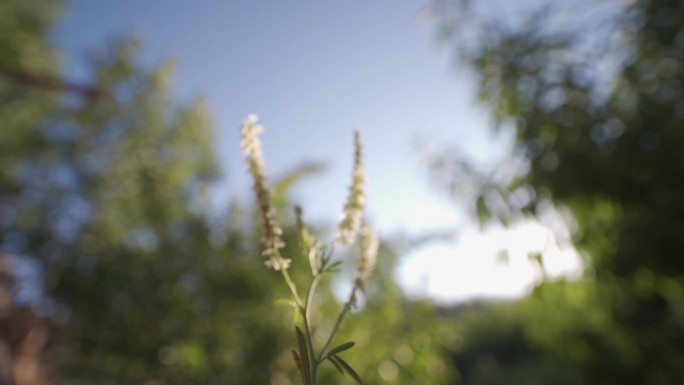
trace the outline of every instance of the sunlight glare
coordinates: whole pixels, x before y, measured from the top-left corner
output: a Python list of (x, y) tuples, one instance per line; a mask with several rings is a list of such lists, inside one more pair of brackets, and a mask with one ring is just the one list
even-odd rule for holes
[(423, 247), (406, 256), (398, 270), (398, 276), (409, 295), (421, 297), (426, 296), (434, 298), (439, 302), (448, 303), (482, 297), (505, 298), (517, 298), (526, 294), (541, 281), (543, 275), (540, 266), (529, 256), (535, 253), (542, 253), (544, 268), (549, 279), (564, 277), (571, 279), (580, 276), (583, 266), (579, 255), (574, 249), (560, 248), (555, 244), (553, 232), (537, 222), (530, 221), (508, 229), (498, 228), (482, 232), (475, 229), (467, 230), (455, 244), (434, 244)]

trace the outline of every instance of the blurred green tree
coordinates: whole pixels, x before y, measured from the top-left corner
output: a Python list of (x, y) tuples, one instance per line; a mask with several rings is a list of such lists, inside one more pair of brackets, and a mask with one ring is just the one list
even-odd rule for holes
[(26, 305), (21, 299), (23, 285), (16, 275), (18, 253), (38, 249), (34, 241), (43, 243), (46, 249), (51, 249), (50, 229), (44, 225), (50, 187), (46, 184), (44, 189), (32, 188), (38, 183), (32, 182), (29, 187), (30, 173), (53, 154), (39, 128), (46, 117), (56, 112), (58, 99), (55, 94), (36, 91), (47, 87), (56, 88), (67, 84), (58, 82), (57, 52), (50, 47), (47, 39), (51, 25), (58, 13), (59, 8), (54, 4), (42, 3), (38, 1), (7, 1), (0, 4), (0, 130), (0, 255), (2, 275), (0, 293), (0, 352), (0, 382), (21, 385), (50, 384), (53, 376), (45, 351), (51, 335), (52, 325)]
[(437, 161), (443, 170), (455, 170), (448, 182), (458, 186), (459, 180), (472, 182), (477, 192), (473, 209), (486, 221), (497, 217), (505, 223), (527, 215), (539, 216), (550, 203), (570, 211), (577, 227), (573, 235), (575, 245), (586, 257), (586, 274), (576, 283), (544, 283), (518, 305), (524, 317), (515, 321), (525, 329), (523, 344), (541, 345), (548, 354), (556, 354), (581, 373), (580, 384), (675, 384), (684, 382), (684, 264), (680, 255), (684, 249), (684, 206), (680, 198), (684, 193), (684, 98), (684, 21), (681, 1), (643, 1), (623, 5), (609, 4), (613, 10), (605, 12), (607, 4), (588, 2), (560, 15), (552, 6), (527, 18), (513, 20), (466, 17), (462, 6), (453, 14), (440, 2), (445, 18), (442, 31), (454, 41), (460, 57), (476, 71), (481, 99), (489, 106), (499, 126), (513, 128), (515, 136), (514, 160), (523, 167), (501, 176), (504, 166), (488, 174), (448, 154)]
[[(0, 3), (0, 178), (0, 252), (11, 256), (11, 266), (28, 265), (37, 279), (17, 277), (18, 289), (10, 289), (13, 303), (30, 310), (52, 326), (45, 347), (47, 362), (60, 374), (60, 380), (71, 384), (291, 384), (297, 377), (288, 349), (295, 345), (290, 328), (290, 309), (273, 305), (282, 291), (280, 279), (262, 265), (257, 226), (237, 203), (224, 215), (216, 215), (208, 200), (218, 175), (211, 145), (213, 124), (203, 100), (180, 104), (172, 98), (169, 84), (173, 65), (167, 62), (151, 68), (137, 61), (140, 43), (130, 40), (114, 41), (89, 56), (90, 75), (85, 83), (72, 82), (60, 71), (58, 51), (50, 44), (50, 33), (62, 7), (60, 2), (9, 0)], [(348, 358), (368, 384), (393, 383), (447, 383), (451, 372), (444, 358), (440, 326), (425, 327), (434, 322), (435, 308), (428, 303), (406, 300), (391, 276), (398, 251), (384, 245), (375, 280), (368, 287), (363, 310), (354, 328), (343, 328), (339, 337), (357, 340), (362, 355)], [(281, 178), (274, 198), (281, 214), (288, 213), (289, 189), (295, 181), (318, 168), (304, 166)], [(320, 300), (330, 312), (340, 306), (332, 291), (322, 292)], [(307, 262), (293, 261), (293, 279), (306, 277)], [(286, 243), (296, 244), (293, 228), (284, 228)], [(6, 317), (20, 322), (19, 312), (10, 306)], [(334, 368), (329, 367), (321, 374), (330, 380)], [(2, 366), (0, 376), (12, 370)], [(27, 380), (17, 385), (38, 384)]]
[(169, 62), (149, 70), (135, 62), (139, 44), (129, 40), (117, 42), (90, 57), (92, 73), (89, 86), (65, 80), (59, 69), (59, 53), (49, 44), (51, 30), (61, 7), (55, 2), (9, 1), (1, 4), (0, 72), (0, 119), (4, 128), (0, 134), (0, 212), (1, 217), (0, 248), (13, 256), (13, 265), (34, 261), (33, 270), (44, 279), (20, 283), (25, 292), (44, 292), (14, 299), (29, 304), (37, 313), (54, 321), (50, 354), (63, 379), (71, 383), (264, 383), (270, 380), (270, 367), (278, 353), (280, 320), (271, 308), (271, 284), (265, 281), (266, 273), (250, 257), (257, 253), (251, 230), (232, 216), (227, 219), (210, 217), (206, 198), (216, 173), (210, 142), (212, 124), (202, 100), (184, 105), (172, 101), (168, 85), (172, 68)]

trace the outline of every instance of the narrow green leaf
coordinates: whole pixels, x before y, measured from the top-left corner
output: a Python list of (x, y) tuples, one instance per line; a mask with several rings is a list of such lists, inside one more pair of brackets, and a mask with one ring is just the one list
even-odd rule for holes
[(342, 263), (341, 261), (336, 261), (332, 263), (325, 268), (324, 272), (336, 272), (340, 270), (340, 267)]
[(327, 360), (333, 365), (334, 365), (337, 370), (342, 374), (344, 374), (344, 372), (342, 368), (336, 361), (333, 357), (327, 357)]
[(340, 357), (336, 355), (332, 355), (332, 356), (343, 369), (346, 372), (359, 384), (362, 385), (362, 382), (360, 377), (350, 365)]
[(319, 253), (318, 257), (319, 261), (319, 266), (321, 271), (325, 271), (327, 268), (329, 262), (330, 264), (330, 259), (323, 253)]
[(319, 270), (319, 271), (324, 272), (331, 261), (332, 260), (332, 256), (330, 248), (328, 246), (322, 245), (319, 249), (317, 254), (320, 261)]
[(309, 356), (305, 338), (302, 332), (299, 327), (295, 326), (295, 327), (299, 349), (300, 358), (302, 362), (302, 366), (304, 374), (304, 385), (311, 385), (311, 373)]
[(331, 349), (326, 355), (326, 356), (330, 356), (347, 350), (354, 346), (356, 344), (353, 342), (348, 342)]

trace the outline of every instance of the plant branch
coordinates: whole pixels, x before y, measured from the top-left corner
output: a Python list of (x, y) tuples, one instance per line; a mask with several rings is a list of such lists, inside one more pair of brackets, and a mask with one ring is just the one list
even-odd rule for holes
[(326, 342), (320, 352), (318, 359), (318, 362), (322, 360), (326, 350), (329, 346), (333, 339), (343, 320), (346, 315), (350, 310), (352, 306), (352, 303), (356, 295), (357, 288), (355, 285), (348, 300), (344, 305), (338, 316), (334, 326)]
[(313, 279), (308, 293), (307, 300), (305, 304), (305, 312), (304, 317), (307, 322), (311, 323), (310, 317), (310, 313), (311, 305), (313, 301), (318, 284), (321, 278), (321, 274), (316, 274)]

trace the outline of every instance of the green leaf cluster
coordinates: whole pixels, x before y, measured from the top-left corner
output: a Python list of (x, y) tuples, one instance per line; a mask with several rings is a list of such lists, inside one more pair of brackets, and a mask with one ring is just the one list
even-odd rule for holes
[(487, 327), (470, 324), (468, 347), (456, 354), (465, 383), (583, 383), (675, 384), (684, 382), (684, 359), (682, 297), (684, 282), (683, 244), (684, 216), (682, 167), (684, 163), (684, 98), (684, 57), (682, 5), (680, 1), (635, 1), (607, 13), (603, 5), (587, 3), (563, 14), (549, 7), (516, 24), (473, 17), (467, 27), (449, 29), (477, 37), (463, 44), (460, 34), (452, 35), (460, 57), (475, 69), (481, 98), (501, 127), (511, 128), (515, 137), (513, 153), (505, 162), (523, 167), (502, 173), (484, 171), (448, 154), (440, 161), (451, 166), (453, 186), (474, 181), (475, 198), (472, 209), (485, 223), (543, 216), (551, 205), (570, 214), (573, 245), (585, 256), (586, 270), (581, 280), (543, 283), (526, 299), (506, 307), (507, 321), (493, 321), (501, 313), (475, 312), (490, 322), (490, 336), (477, 335)]

